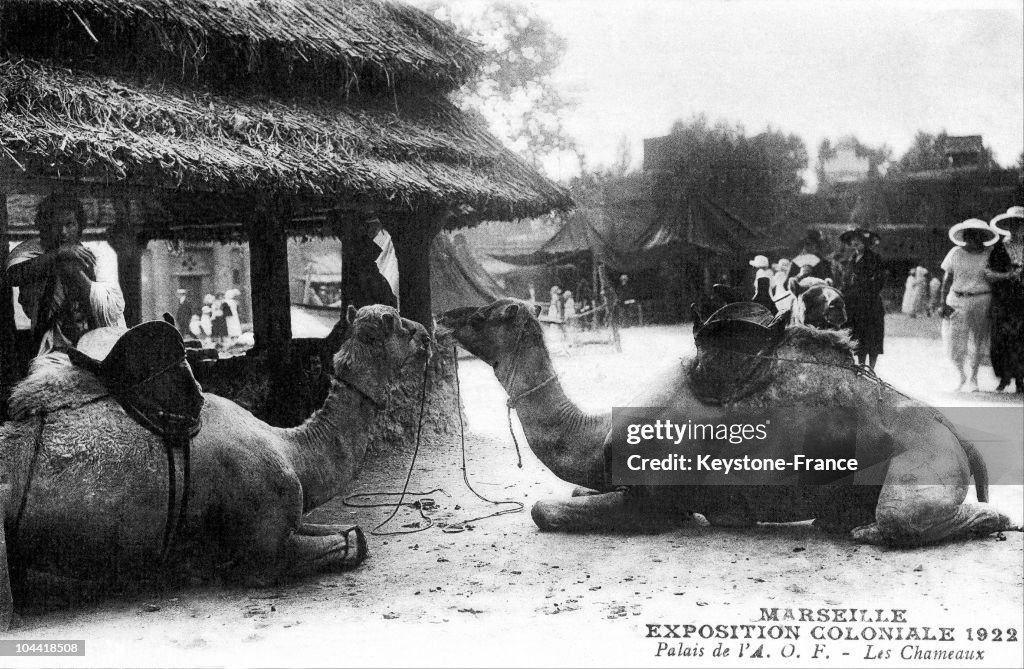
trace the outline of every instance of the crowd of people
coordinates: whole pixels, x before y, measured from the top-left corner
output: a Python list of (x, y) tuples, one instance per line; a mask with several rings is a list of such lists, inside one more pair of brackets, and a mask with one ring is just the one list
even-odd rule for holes
[[(978, 370), (987, 352), (998, 381), (997, 392), (1003, 392), (1014, 382), (1016, 393), (1024, 393), (1024, 277), (1021, 264), (1024, 257), (1024, 207), (1014, 206), (988, 222), (972, 218), (950, 227), (949, 238), (955, 244), (940, 264), (942, 279), (920, 264), (909, 270), (900, 311), (912, 318), (937, 315), (943, 318), (941, 329), (944, 346), (959, 376), (958, 392), (978, 392)], [(881, 241), (878, 233), (855, 227), (840, 235), (841, 250), (826, 257), (822, 252), (821, 234), (811, 230), (795, 256), (770, 263), (768, 257), (760, 254), (748, 263), (754, 269), (754, 284), (751, 299), (775, 314), (792, 308), (794, 283), (829, 281), (843, 293), (847, 315), (846, 326), (850, 331), (857, 363), (872, 369), (884, 350), (885, 310), (881, 294), (886, 281), (883, 263), (873, 248)]]
[(186, 289), (178, 289), (179, 305), (176, 321), (179, 329), (185, 339), (192, 339), (200, 341), (204, 348), (214, 348), (225, 350), (231, 348), (242, 334), (241, 320), (239, 314), (239, 300), (242, 292), (235, 287), (226, 291), (204, 295), (201, 307), (195, 307)]
[(795, 299), (794, 289), (823, 281), (843, 290), (848, 319), (846, 325), (851, 331), (858, 363), (873, 369), (879, 356), (883, 353), (884, 329), (884, 308), (881, 295), (885, 277), (881, 259), (871, 248), (881, 240), (876, 233), (862, 228), (854, 228), (844, 232), (839, 239), (843, 248), (838, 252), (826, 256), (823, 251), (824, 241), (819, 231), (811, 230), (802, 241), (798, 253), (791, 259), (783, 257), (771, 264), (767, 256), (758, 255), (748, 263), (755, 271), (752, 301), (762, 304), (773, 314), (790, 310)]

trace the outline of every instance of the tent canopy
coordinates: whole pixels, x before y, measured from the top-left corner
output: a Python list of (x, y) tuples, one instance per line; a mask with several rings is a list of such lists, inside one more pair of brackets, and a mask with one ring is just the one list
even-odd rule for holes
[(590, 254), (594, 260), (623, 271), (633, 271), (655, 267), (667, 257), (701, 249), (725, 256), (746, 256), (765, 248), (770, 243), (742, 220), (706, 196), (686, 199), (676, 207), (658, 207), (649, 200), (607, 204), (603, 207), (583, 207), (567, 215), (563, 227), (537, 250), (528, 254), (495, 256), (498, 260), (518, 265), (549, 265), (563, 263)]

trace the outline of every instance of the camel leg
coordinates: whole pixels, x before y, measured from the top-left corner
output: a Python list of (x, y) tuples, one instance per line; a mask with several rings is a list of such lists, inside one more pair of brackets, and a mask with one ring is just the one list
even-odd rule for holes
[(357, 566), (367, 557), (367, 543), (362, 530), (357, 526), (329, 525), (303, 523), (288, 537), (285, 551), (288, 577), (326, 571), (346, 570)]
[(587, 531), (654, 532), (664, 530), (681, 524), (682, 515), (674, 506), (651, 498), (637, 499), (621, 491), (573, 497), (566, 500), (547, 500), (536, 502), (531, 511), (533, 520), (541, 530), (570, 532)]
[(972, 536), (980, 537), (1001, 531), (1021, 531), (1020, 527), (1014, 526), (1008, 517), (987, 503), (964, 503), (959, 505), (943, 504), (882, 512), (877, 514), (878, 520), (874, 523), (856, 528), (852, 532), (853, 540), (864, 543), (913, 546)]
[[(964, 503), (967, 489), (966, 476), (962, 482), (947, 484), (912, 484), (913, 476), (896, 474), (896, 479), (903, 483), (891, 483), (895, 472), (926, 472), (930, 478), (936, 477), (936, 461), (914, 463), (919, 469), (907, 469), (904, 455), (894, 459), (876, 507), (874, 523), (856, 528), (851, 533), (857, 542), (893, 545), (920, 545), (969, 536), (984, 536), (995, 532), (1016, 529), (1008, 517), (988, 503)], [(933, 469), (927, 469), (929, 463)]]
[(8, 484), (0, 485), (0, 632), (7, 632), (10, 628), (13, 617), (13, 599), (11, 590), (5, 528), (5, 522), (6, 512), (12, 487)]

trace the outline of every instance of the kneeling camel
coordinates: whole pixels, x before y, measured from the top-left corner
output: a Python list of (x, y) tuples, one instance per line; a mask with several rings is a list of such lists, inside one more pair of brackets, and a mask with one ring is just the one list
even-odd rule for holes
[[(202, 569), (220, 569), (252, 584), (267, 584), (286, 576), (356, 566), (366, 557), (366, 541), (359, 527), (307, 524), (302, 515), (337, 495), (356, 475), (367, 449), (367, 431), (405, 365), (425, 362), (429, 336), (421, 325), (400, 317), (395, 309), (378, 305), (348, 312), (349, 332), (334, 359), (336, 377), (324, 406), (299, 427), (286, 429), (270, 426), (227, 399), (205, 393), (201, 416), (203, 428), (192, 440), (190, 496), (169, 560)], [(31, 568), (73, 578), (126, 581), (161, 569), (168, 490), (168, 462), (161, 440), (132, 419), (91, 373), (71, 366), (67, 354), (55, 353), (35, 360), (31, 375), (14, 389), (10, 405), (14, 419), (0, 427), (0, 470), (7, 494), (1, 501), (13, 574)], [(9, 571), (4, 563), (0, 575), (5, 586)]]
[[(748, 526), (760, 522), (789, 522), (813, 519), (824, 529), (851, 533), (855, 541), (896, 545), (919, 545), (966, 535), (981, 535), (1014, 528), (1006, 516), (987, 503), (987, 471), (973, 445), (960, 439), (945, 417), (854, 366), (847, 334), (773, 321), (761, 306), (747, 304), (728, 305), (709, 319), (696, 322), (697, 353), (674, 366), (628, 406), (662, 407), (713, 422), (733, 410), (805, 406), (779, 436), (752, 454), (790, 460), (812, 429), (827, 443), (856, 440), (857, 450), (870, 461), (887, 463), (876, 485), (709, 485), (615, 486), (608, 471), (611, 425), (609, 415), (586, 415), (567, 398), (552, 367), (539, 324), (526, 304), (505, 298), (482, 308), (462, 308), (446, 313), (440, 321), (466, 349), (491, 365), (518, 412), (531, 449), (556, 476), (593, 492), (562, 501), (536, 502), (531, 514), (541, 529), (567, 531), (629, 529), (682, 520), (689, 513), (702, 513), (713, 526)], [(768, 339), (745, 351), (718, 345), (734, 333), (758, 332)], [(980, 502), (964, 502), (973, 473)], [(823, 424), (819, 417), (834, 413), (843, 419)]]

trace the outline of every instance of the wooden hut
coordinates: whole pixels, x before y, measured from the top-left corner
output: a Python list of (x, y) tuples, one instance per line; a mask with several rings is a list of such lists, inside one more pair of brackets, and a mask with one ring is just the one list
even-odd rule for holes
[[(62, 188), (96, 200), (106, 219), (93, 221), (116, 251), (129, 324), (139, 313), (140, 251), (149, 240), (248, 240), (252, 277), (259, 277), (259, 289), (252, 292), (255, 344), (275, 360), (288, 360), (290, 333), (286, 240), (292, 234), (343, 236), (364, 217), (376, 214), (393, 238), (399, 260), (402, 315), (430, 324), (429, 241), (442, 229), (541, 214), (570, 206), (569, 195), (506, 149), (476, 121), (461, 113), (446, 97), (474, 74), (479, 51), (450, 27), (419, 10), (384, 0), (0, 0), (0, 204), (18, 195), (43, 195)], [(4, 388), (12, 382), (16, 341), (8, 287), (0, 306), (0, 372)], [(0, 265), (7, 263), (6, 206), (0, 208)]]

